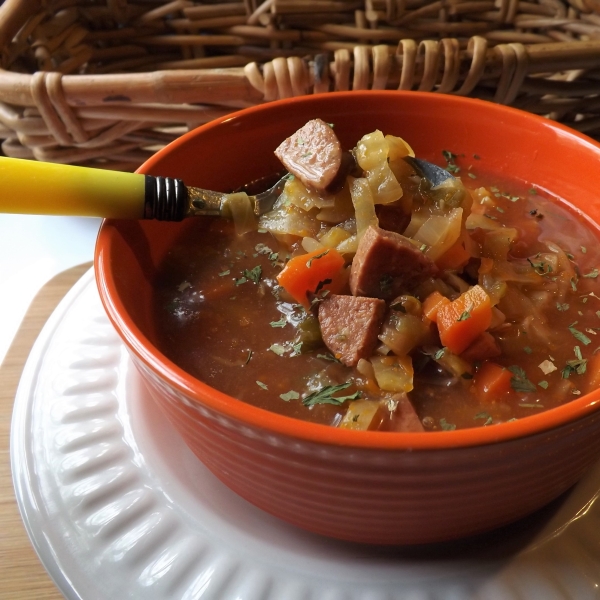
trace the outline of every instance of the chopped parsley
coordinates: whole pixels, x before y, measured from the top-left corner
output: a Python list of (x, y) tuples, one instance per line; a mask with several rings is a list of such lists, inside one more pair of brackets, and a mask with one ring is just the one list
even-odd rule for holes
[(562, 312), (563, 312), (569, 309), (569, 304), (567, 303), (562, 304), (558, 302), (556, 304), (557, 309)]
[(458, 322), (467, 320), (468, 319), (471, 317), (471, 313), (470, 312), (472, 308), (472, 307), (462, 313), (457, 320)]
[(533, 261), (528, 257), (527, 260), (536, 272), (537, 274), (541, 275), (545, 275), (553, 271), (551, 265), (542, 261)]
[(549, 385), (547, 381), (546, 380), (542, 380), (538, 382), (538, 386), (544, 389), (547, 389)]
[(456, 429), (456, 425), (451, 423), (448, 423), (445, 418), (441, 418), (439, 422), (442, 429), (442, 430), (447, 431), (451, 431)]
[(317, 358), (318, 358), (329, 361), (338, 363), (342, 363), (333, 355), (329, 353), (327, 354), (317, 354)]
[(256, 384), (261, 388), (264, 390), (268, 390), (268, 386), (262, 382), (258, 380), (256, 380)]
[(285, 315), (278, 320), (279, 321), (274, 321), (270, 322), (270, 326), (274, 328), (282, 328), (286, 326), (287, 322)]
[(493, 418), (486, 412), (481, 412), (477, 414), (474, 417), (475, 420), (480, 419), (485, 419), (485, 421), (483, 425), (486, 426), (492, 424), (493, 420)]
[(599, 270), (596, 268), (594, 268), (591, 272), (583, 275), (584, 278), (597, 278), (599, 274)]
[(359, 391), (358, 391), (351, 395), (335, 397), (332, 395), (351, 386), (351, 381), (338, 385), (324, 386), (319, 390), (312, 393), (303, 398), (302, 403), (305, 406), (313, 406), (319, 404), (326, 404), (339, 405), (348, 400), (354, 400), (360, 398), (361, 395)]
[(537, 388), (528, 378), (524, 370), (520, 367), (516, 365), (511, 366), (507, 368), (513, 375), (510, 381), (512, 387), (516, 392), (525, 393), (535, 392)]
[(262, 273), (262, 269), (260, 265), (259, 265), (249, 270), (243, 270), (243, 275), (246, 279), (251, 281), (255, 283), (259, 283)]
[(222, 277), (230, 274), (230, 270), (227, 270), (223, 271), (218, 274), (220, 278), (221, 277)]
[(568, 361), (567, 362), (562, 372), (562, 379), (568, 379), (571, 374), (575, 373), (580, 375), (585, 373), (587, 368), (587, 359), (583, 359), (579, 346), (574, 346), (574, 352), (576, 359)]
[(284, 393), (279, 396), (282, 400), (288, 402), (292, 400), (296, 400), (300, 397), (299, 393), (293, 390), (289, 390), (291, 391)]
[(325, 250), (325, 251), (309, 259), (306, 264), (307, 268), (311, 268), (312, 262), (319, 259), (323, 257), (329, 253), (329, 250)]
[(576, 321), (569, 325), (568, 328), (569, 330), (573, 335), (576, 339), (585, 345), (589, 345), (591, 342), (590, 338), (578, 330), (574, 327), (578, 322)]

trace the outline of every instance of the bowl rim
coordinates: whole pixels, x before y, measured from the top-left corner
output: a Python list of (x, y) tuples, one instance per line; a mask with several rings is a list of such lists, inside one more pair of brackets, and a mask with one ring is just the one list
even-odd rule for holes
[[(527, 417), (486, 427), (478, 427), (445, 431), (403, 432), (355, 431), (309, 422), (268, 411), (232, 397), (191, 376), (161, 353), (129, 318), (118, 296), (110, 269), (110, 232), (114, 220), (106, 219), (101, 224), (97, 239), (94, 258), (96, 282), (102, 303), (109, 318), (131, 352), (157, 375), (166, 380), (179, 392), (212, 410), (252, 427), (269, 433), (323, 445), (378, 450), (414, 450), (421, 451), (482, 446), (543, 434), (563, 426), (568, 426), (596, 411), (600, 402), (600, 389), (594, 391), (561, 405)], [(558, 122), (511, 107), (473, 98), (426, 92), (390, 90), (367, 90), (316, 94), (278, 100), (246, 108), (218, 118), (184, 134), (158, 151), (137, 169), (136, 173), (149, 173), (164, 155), (188, 140), (229, 121), (280, 107), (315, 102), (332, 102), (349, 97), (367, 102), (369, 97), (397, 97), (410, 95), (416, 102), (443, 103), (449, 107), (466, 104), (477, 110), (490, 111), (498, 117), (528, 121), (553, 130), (593, 149), (600, 156), (600, 143), (585, 135)]]

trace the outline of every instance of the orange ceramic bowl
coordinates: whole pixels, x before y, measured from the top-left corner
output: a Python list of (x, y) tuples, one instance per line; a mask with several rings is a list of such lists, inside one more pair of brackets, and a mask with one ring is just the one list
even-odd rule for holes
[[(151, 395), (201, 461), (226, 485), (256, 506), (302, 528), (336, 538), (370, 543), (411, 544), (448, 540), (489, 530), (534, 512), (572, 486), (600, 455), (600, 390), (555, 409), (509, 423), (467, 430), (418, 433), (355, 432), (309, 423), (271, 413), (236, 400), (191, 377), (166, 358), (157, 346), (151, 306), (154, 271), (185, 223), (107, 221), (101, 226), (95, 260), (97, 282), (106, 311), (125, 343)], [(333, 122), (344, 146), (351, 148), (362, 135), (377, 129), (407, 138), (420, 158), (439, 161), (441, 149), (479, 155), (486, 170), (554, 192), (594, 222), (600, 223), (598, 180), (600, 172), (600, 144), (546, 119), (499, 105), (453, 96), (412, 92), (373, 91), (315, 95), (260, 105), (212, 122), (188, 133), (153, 156), (139, 171), (181, 178), (189, 185), (226, 191), (280, 169), (272, 151), (280, 142), (313, 117)]]

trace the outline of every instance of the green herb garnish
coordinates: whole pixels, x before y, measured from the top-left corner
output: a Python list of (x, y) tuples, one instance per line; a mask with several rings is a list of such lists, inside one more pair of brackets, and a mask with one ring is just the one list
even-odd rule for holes
[(474, 418), (475, 420), (478, 419), (485, 419), (483, 426), (486, 426), (492, 424), (493, 420), (493, 418), (486, 412), (481, 412), (477, 414), (476, 414)]
[(454, 424), (448, 423), (445, 418), (441, 418), (439, 422), (442, 429), (442, 430), (447, 431), (455, 430), (456, 429), (456, 425)]
[(299, 393), (293, 390), (289, 390), (291, 391), (284, 393), (279, 396), (284, 401), (288, 402), (292, 400), (296, 400), (300, 397)]
[(306, 264), (307, 268), (311, 268), (312, 262), (319, 259), (323, 257), (329, 253), (329, 250), (325, 250), (325, 251), (309, 259)]
[(576, 339), (585, 345), (589, 345), (591, 342), (590, 338), (586, 336), (586, 335), (579, 331), (573, 327), (578, 323), (576, 320), (575, 322), (568, 326), (569, 331), (571, 332)]
[(526, 393), (535, 392), (537, 388), (528, 378), (524, 370), (520, 367), (516, 365), (511, 366), (507, 368), (513, 375), (510, 381), (512, 388), (517, 392)]
[(567, 380), (571, 374), (575, 373), (580, 375), (585, 373), (587, 368), (587, 359), (583, 359), (583, 357), (579, 346), (574, 346), (574, 352), (576, 359), (568, 361), (562, 371), (562, 377)]
[(257, 380), (256, 383), (256, 384), (264, 390), (268, 390), (268, 386), (262, 382)]
[(318, 358), (329, 361), (338, 363), (342, 364), (341, 363), (334, 355), (330, 354), (317, 354), (317, 358)]
[(287, 321), (284, 315), (277, 321), (270, 322), (270, 326), (274, 328), (282, 328), (286, 326), (287, 322)]
[(255, 283), (258, 283), (261, 277), (262, 273), (262, 269), (260, 265), (259, 265), (249, 270), (244, 270), (243, 275), (246, 279), (251, 281)]
[(347, 388), (351, 385), (351, 382), (347, 382), (342, 384), (330, 386), (323, 386), (320, 390), (313, 392), (305, 397), (302, 401), (303, 406), (313, 406), (319, 404), (326, 404), (339, 405), (348, 400), (354, 400), (360, 398), (361, 395), (359, 391), (358, 391), (353, 394), (345, 396), (334, 397), (333, 394)]

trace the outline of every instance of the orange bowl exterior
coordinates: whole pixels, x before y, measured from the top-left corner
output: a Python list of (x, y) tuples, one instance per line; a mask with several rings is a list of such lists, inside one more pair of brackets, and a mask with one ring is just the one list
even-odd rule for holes
[[(376, 544), (412, 544), (443, 541), (483, 532), (532, 513), (571, 487), (600, 455), (600, 390), (543, 413), (491, 427), (455, 431), (415, 433), (359, 432), (342, 430), (277, 415), (236, 400), (191, 377), (166, 358), (157, 347), (151, 308), (152, 281), (159, 263), (186, 223), (105, 221), (99, 234), (95, 260), (97, 284), (106, 311), (125, 343), (151, 395), (201, 461), (229, 487), (260, 508), (302, 528), (336, 538)], [(250, 108), (198, 128), (164, 148), (142, 166), (140, 172), (178, 177), (190, 185), (226, 191), (280, 169), (272, 149), (307, 121), (317, 116), (333, 124), (344, 146), (351, 148), (362, 135), (377, 129), (406, 138), (418, 156), (439, 163), (442, 149), (479, 156), (478, 167), (504, 178), (535, 185), (562, 198), (596, 227), (600, 219), (596, 174), (600, 171), (600, 144), (546, 119), (499, 105), (452, 96), (412, 92), (372, 91), (324, 94), (280, 101)]]

